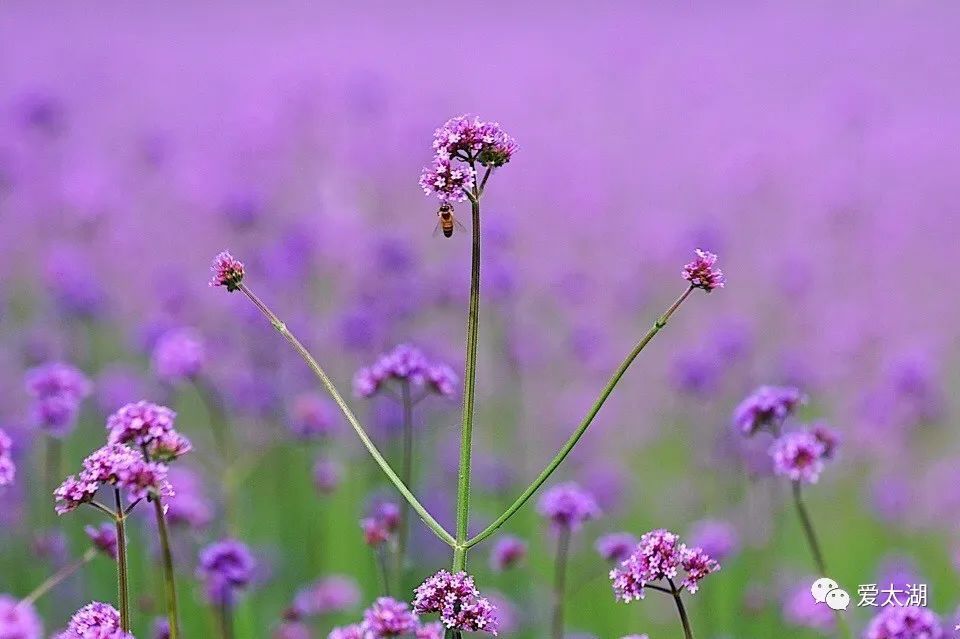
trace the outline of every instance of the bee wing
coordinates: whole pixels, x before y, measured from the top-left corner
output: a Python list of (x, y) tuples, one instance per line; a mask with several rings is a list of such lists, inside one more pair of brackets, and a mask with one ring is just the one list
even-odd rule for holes
[(458, 219), (454, 218), (454, 223), (457, 229), (458, 229), (463, 232), (467, 232), (466, 228)]
[(432, 237), (436, 237), (438, 234), (440, 230), (441, 226), (441, 221), (440, 223), (439, 219), (432, 233)]

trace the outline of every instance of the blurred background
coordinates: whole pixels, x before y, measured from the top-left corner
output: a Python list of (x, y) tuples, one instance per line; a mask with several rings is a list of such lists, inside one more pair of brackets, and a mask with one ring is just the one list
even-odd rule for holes
[[(462, 366), (470, 243), (466, 232), (435, 239), (436, 203), (416, 185), (436, 127), (461, 112), (500, 122), (522, 148), (492, 179), (485, 195), (483, 291), (473, 529), (481, 529), (530, 481), (572, 431), (620, 359), (685, 285), (678, 273), (697, 246), (717, 252), (729, 283), (725, 290), (693, 296), (638, 360), (574, 454), (550, 483), (574, 479), (594, 494), (604, 513), (574, 537), (568, 626), (571, 636), (609, 638), (648, 632), (652, 639), (681, 637), (670, 600), (656, 597), (628, 606), (614, 602), (594, 541), (604, 533), (666, 527), (686, 535), (703, 518), (732, 522), (738, 547), (689, 603), (697, 637), (817, 637), (833, 631), (794, 595), (815, 572), (784, 486), (732, 434), (729, 415), (759, 383), (796, 385), (810, 397), (799, 418), (826, 420), (844, 436), (841, 452), (807, 496), (834, 578), (847, 588), (891, 580), (929, 584), (930, 607), (950, 621), (960, 600), (960, 439), (957, 435), (958, 303), (954, 288), (960, 225), (956, 197), (960, 147), (960, 6), (949, 2), (626, 3), (480, 3), (194, 3), (189, 6), (53, 5), (12, 0), (0, 7), (0, 425), (12, 436), (19, 479), (0, 491), (0, 591), (22, 596), (87, 547), (82, 525), (102, 520), (92, 509), (57, 519), (43, 485), (43, 453), (23, 381), (26, 370), (46, 361), (70, 361), (93, 379), (95, 390), (65, 444), (64, 475), (104, 441), (103, 418), (125, 402), (145, 398), (172, 405), (198, 453), (177, 463), (200, 514), (174, 528), (187, 637), (210, 633), (213, 623), (194, 575), (198, 548), (223, 535), (220, 483), (209, 423), (222, 407), (240, 448), (238, 533), (257, 557), (257, 581), (239, 604), (237, 637), (270, 637), (299, 589), (332, 574), (356, 580), (356, 596), (310, 621), (315, 637), (354, 619), (378, 593), (376, 564), (357, 524), (374, 502), (395, 497), (344, 421), (330, 412), (331, 435), (307, 443), (293, 436), (305, 402), (322, 413), (322, 395), (308, 369), (242, 297), (207, 287), (210, 258), (225, 247), (247, 263), (247, 281), (309, 346), (348, 395), (353, 373), (399, 342), (411, 343), (458, 371)], [(546, 525), (531, 502), (505, 529), (530, 543), (525, 563), (502, 573), (488, 567), (489, 542), (470, 555), (480, 588), (502, 600), (508, 637), (544, 637), (553, 551)], [(452, 527), (460, 402), (433, 398), (417, 406), (416, 491), (441, 522)], [(90, 599), (113, 600), (115, 586), (109, 561), (96, 561), (37, 604), (50, 633)], [(162, 610), (151, 521), (137, 516), (131, 546), (137, 636), (149, 637), (152, 618)], [(389, 457), (397, 459), (399, 411), (389, 397), (351, 401)], [(195, 343), (201, 384), (159, 371), (157, 345), (184, 330)], [(409, 588), (450, 561), (446, 549), (417, 525)], [(860, 629), (874, 610), (851, 610), (848, 618)]]

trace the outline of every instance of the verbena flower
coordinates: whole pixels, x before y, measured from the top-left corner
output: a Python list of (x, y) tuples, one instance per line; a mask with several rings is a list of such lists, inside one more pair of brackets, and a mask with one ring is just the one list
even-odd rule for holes
[(58, 639), (133, 639), (132, 635), (121, 630), (121, 624), (120, 613), (111, 605), (99, 602), (92, 602), (76, 612), (69, 621), (65, 632), (58, 636)]
[(327, 639), (367, 639), (367, 636), (363, 628), (359, 623), (347, 626), (335, 628), (328, 634)]
[(450, 159), (437, 157), (431, 165), (423, 168), (419, 183), (425, 194), (436, 194), (442, 201), (449, 202), (463, 201), (467, 199), (467, 193), (473, 188), (475, 181), (475, 171), (471, 166), (460, 164), (453, 164)]
[(363, 614), (362, 630), (368, 634), (364, 635), (364, 639), (379, 639), (387, 637), (397, 637), (414, 633), (419, 624), (416, 614), (410, 611), (408, 604), (396, 600), (390, 597), (379, 597)]
[(341, 463), (337, 459), (333, 458), (321, 457), (316, 460), (313, 469), (313, 477), (314, 485), (319, 493), (326, 495), (333, 493), (340, 485), (343, 471)]
[(123, 406), (108, 417), (106, 423), (106, 428), (108, 432), (108, 443), (130, 443), (138, 447), (149, 446), (157, 439), (173, 430), (175, 425), (176, 413), (172, 410), (164, 406), (142, 400), (135, 403), (130, 403)]
[(798, 389), (790, 387), (761, 386), (745, 398), (736, 408), (733, 415), (733, 422), (740, 433), (746, 436), (751, 436), (761, 430), (769, 430), (776, 433), (785, 421), (806, 399)]
[(26, 388), (33, 398), (32, 409), (34, 421), (37, 426), (49, 434), (58, 437), (63, 437), (73, 429), (82, 401), (90, 395), (93, 387), (91, 381), (78, 369), (66, 363), (56, 362), (36, 367), (26, 373)]
[(518, 148), (516, 141), (503, 130), (499, 123), (482, 121), (476, 117), (462, 115), (450, 119), (434, 132), (433, 149), (438, 157), (450, 159), (472, 159), (485, 166), (498, 167), (508, 163)]
[(170, 628), (168, 619), (164, 617), (157, 617), (154, 621), (152, 629), (152, 639), (170, 639)]
[(315, 393), (305, 393), (299, 395), (294, 399), (287, 424), (296, 438), (305, 441), (315, 440), (326, 437), (332, 434), (336, 415), (334, 408), (330, 401)]
[(247, 588), (253, 579), (256, 562), (248, 547), (242, 542), (230, 538), (210, 544), (200, 551), (197, 574), (204, 584), (206, 595), (211, 602), (220, 605), (233, 605), (236, 592)]
[(0, 429), (0, 487), (7, 485), (13, 482), (16, 472), (16, 467), (12, 458), (12, 440), (3, 429)]
[(201, 371), (206, 359), (205, 345), (199, 333), (191, 328), (178, 328), (166, 331), (157, 342), (153, 350), (151, 361), (153, 370), (159, 379), (168, 383), (174, 383), (195, 378)]
[(682, 270), (682, 275), (684, 279), (690, 282), (691, 286), (702, 289), (708, 293), (715, 289), (725, 287), (725, 277), (721, 269), (715, 267), (718, 255), (696, 248), (696, 259), (685, 265)]
[(125, 491), (130, 500), (142, 499), (149, 494), (164, 496), (173, 495), (172, 487), (167, 479), (166, 467), (162, 464), (154, 462), (146, 462), (141, 453), (124, 445), (114, 443), (103, 447), (94, 452), (83, 461), (83, 470), (76, 476), (70, 476), (57, 488), (54, 494), (57, 501), (56, 510), (59, 514), (64, 514), (87, 502), (91, 501), (99, 488), (105, 485), (114, 486)]
[(472, 632), (482, 631), (497, 635), (497, 627), (494, 606), (486, 599), (481, 597), (472, 577), (463, 572), (453, 574), (442, 569), (416, 588), (413, 606), (417, 614), (438, 613), (444, 626), (448, 628)]
[(720, 569), (720, 565), (699, 548), (689, 548), (681, 542), (679, 536), (667, 530), (659, 529), (643, 534), (635, 551), (609, 574), (617, 600), (628, 602), (644, 598), (646, 584), (665, 581), (676, 582), (681, 570), (685, 572), (677, 588), (689, 590), (692, 594), (698, 590), (700, 581), (709, 574)]
[(942, 639), (946, 634), (939, 617), (931, 611), (922, 607), (910, 606), (912, 607), (885, 607), (869, 623), (863, 635), (864, 639)]
[(824, 455), (827, 448), (812, 434), (805, 431), (797, 431), (784, 434), (774, 441), (769, 451), (773, 461), (775, 474), (787, 477), (792, 480), (810, 484), (816, 483), (824, 467)]
[(43, 626), (41, 620), (32, 604), (24, 603), (7, 594), (0, 594), (0, 638), (8, 639), (41, 639), (43, 635)]
[(443, 624), (439, 622), (430, 623), (421, 625), (415, 632), (415, 639), (444, 639), (445, 631)]
[(574, 482), (565, 482), (557, 485), (546, 491), (541, 497), (538, 503), (537, 510), (543, 516), (549, 519), (555, 530), (565, 529), (571, 531), (577, 531), (584, 522), (600, 516), (600, 510), (593, 496)]
[(638, 541), (634, 535), (626, 532), (617, 532), (600, 536), (595, 543), (595, 548), (598, 553), (604, 560), (619, 563), (623, 561), (629, 557), (637, 547)]
[(522, 562), (526, 556), (527, 552), (527, 546), (526, 542), (519, 538), (512, 536), (505, 536), (496, 541), (496, 543), (491, 547), (489, 564), (492, 570), (498, 573), (511, 568)]
[(361, 520), (361, 525), (366, 543), (373, 547), (379, 546), (390, 538), (399, 528), (401, 520), (401, 514), (399, 506), (392, 502), (380, 502), (374, 507), (372, 515)]
[(355, 607), (360, 599), (360, 590), (358, 584), (353, 578), (341, 575), (333, 575), (323, 578), (305, 587), (298, 592), (294, 600), (293, 609), (299, 618), (309, 617), (347, 611)]
[(232, 292), (238, 290), (244, 278), (244, 266), (242, 262), (233, 256), (228, 251), (223, 251), (215, 257), (211, 268), (213, 275), (209, 283), (210, 286), (221, 286), (226, 287), (228, 291)]
[(98, 526), (86, 526), (85, 531), (88, 537), (97, 549), (116, 561), (118, 557), (118, 543), (115, 526), (111, 523), (105, 523)]
[(740, 545), (739, 536), (735, 527), (729, 522), (718, 520), (707, 519), (695, 523), (692, 527), (688, 536), (690, 545), (701, 548), (711, 557), (719, 561), (723, 561), (736, 553)]

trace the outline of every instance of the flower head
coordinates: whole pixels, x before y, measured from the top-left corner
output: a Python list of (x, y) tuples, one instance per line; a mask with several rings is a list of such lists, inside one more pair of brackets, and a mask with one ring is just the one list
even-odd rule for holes
[(804, 431), (788, 432), (775, 440), (771, 446), (769, 452), (773, 461), (775, 474), (787, 477), (792, 480), (810, 484), (816, 483), (824, 466), (824, 456), (826, 448), (813, 434)]
[(661, 529), (649, 532), (642, 536), (636, 550), (609, 574), (617, 600), (628, 602), (645, 597), (645, 584), (667, 580), (675, 580), (682, 568), (685, 574), (678, 587), (694, 593), (698, 590), (700, 581), (709, 574), (720, 569), (720, 565), (699, 548), (689, 548), (681, 542), (679, 536), (666, 530)]
[(450, 119), (434, 132), (433, 149), (438, 157), (450, 159), (473, 160), (484, 166), (498, 167), (508, 163), (518, 148), (516, 141), (503, 130), (498, 122), (483, 122), (476, 117), (462, 115)]
[(152, 367), (157, 376), (162, 380), (169, 383), (174, 383), (195, 378), (200, 372), (206, 360), (205, 345), (199, 333), (191, 328), (177, 328), (165, 332), (156, 343), (152, 355)]
[(725, 278), (721, 269), (715, 267), (718, 255), (696, 248), (696, 259), (685, 265), (682, 271), (683, 278), (688, 281), (692, 287), (700, 288), (709, 293), (713, 290), (725, 287)]
[(909, 607), (886, 607), (870, 621), (864, 634), (864, 639), (941, 639), (945, 633), (939, 617), (931, 611), (922, 607), (911, 606)]
[(637, 546), (638, 542), (637, 538), (632, 534), (625, 532), (612, 533), (599, 537), (595, 543), (595, 547), (597, 551), (604, 560), (619, 563), (627, 559)]
[(92, 393), (92, 382), (80, 371), (71, 365), (59, 362), (38, 366), (26, 373), (26, 388), (33, 398), (32, 411), (35, 423), (42, 429), (53, 436), (61, 437), (69, 433), (75, 424), (81, 402)]
[(448, 397), (453, 397), (459, 379), (450, 367), (440, 363), (430, 362), (420, 349), (406, 344), (400, 344), (390, 351), (379, 356), (373, 364), (357, 371), (354, 378), (354, 393), (360, 397), (370, 397), (378, 393), (388, 381), (402, 382), (417, 386), (425, 386), (429, 392)]
[(142, 400), (135, 403), (126, 404), (109, 416), (106, 422), (109, 443), (131, 443), (138, 447), (151, 445), (159, 438), (173, 430), (175, 425), (176, 413), (170, 409), (164, 406)]
[(453, 574), (442, 569), (416, 588), (413, 606), (417, 614), (439, 613), (442, 624), (448, 628), (473, 632), (482, 631), (497, 635), (497, 625), (494, 608), (487, 599), (483, 598), (475, 586), (473, 578), (463, 571)]
[(295, 398), (291, 409), (288, 424), (291, 431), (297, 439), (304, 441), (320, 439), (332, 434), (335, 421), (335, 415), (333, 407), (329, 401), (314, 393), (304, 393)]
[(733, 420), (734, 424), (741, 434), (749, 437), (761, 430), (767, 429), (777, 433), (785, 420), (806, 400), (797, 388), (787, 387), (761, 386), (743, 400), (734, 411)]
[(443, 639), (445, 635), (445, 630), (443, 624), (439, 622), (434, 622), (421, 625), (415, 632), (415, 639)]
[(337, 459), (333, 458), (321, 457), (316, 460), (313, 469), (313, 475), (314, 485), (319, 493), (326, 495), (333, 493), (340, 484), (343, 471), (341, 464)]
[(418, 619), (415, 613), (411, 612), (407, 604), (388, 597), (379, 597), (363, 614), (362, 630), (374, 639), (403, 636), (415, 632), (418, 625)]
[(122, 631), (119, 612), (111, 605), (99, 602), (92, 602), (76, 612), (69, 621), (66, 631), (57, 639), (133, 639), (132, 635)]
[(15, 479), (16, 467), (11, 456), (12, 448), (12, 440), (3, 429), (0, 429), (0, 487), (10, 484)]
[(83, 470), (77, 475), (68, 477), (54, 493), (57, 502), (56, 511), (61, 514), (71, 511), (81, 504), (91, 501), (99, 488), (104, 485), (114, 486), (125, 491), (132, 502), (152, 494), (161, 496), (174, 494), (166, 476), (166, 466), (155, 462), (146, 462), (141, 453), (122, 444), (114, 443), (105, 446), (95, 451), (83, 461)]
[(168, 619), (164, 617), (157, 617), (154, 621), (152, 631), (152, 639), (170, 639), (170, 629)]
[(335, 628), (329, 633), (327, 639), (366, 639), (367, 636), (363, 628), (359, 623), (347, 626)]
[(204, 583), (207, 596), (211, 602), (221, 605), (233, 605), (235, 591), (247, 588), (253, 579), (256, 564), (252, 554), (246, 545), (239, 541), (231, 539), (226, 539), (210, 544), (200, 551), (197, 575)]
[(42, 623), (33, 605), (28, 603), (22, 603), (8, 594), (0, 594), (0, 637), (12, 639), (41, 639), (43, 635)]
[(467, 193), (473, 188), (475, 181), (475, 171), (472, 167), (465, 165), (454, 165), (449, 158), (437, 156), (429, 167), (423, 167), (419, 183), (425, 194), (436, 194), (442, 201), (449, 202), (463, 201), (467, 199)]
[(118, 543), (115, 526), (109, 523), (105, 523), (99, 526), (86, 526), (85, 531), (88, 537), (97, 549), (116, 561), (118, 556)]
[(585, 521), (593, 519), (599, 516), (600, 510), (593, 496), (574, 482), (565, 482), (557, 485), (546, 491), (539, 500), (537, 509), (540, 514), (548, 518), (555, 529), (566, 529), (572, 531), (578, 530)]
[(519, 538), (512, 536), (505, 536), (497, 540), (491, 549), (489, 562), (492, 570), (496, 572), (501, 572), (517, 565), (526, 557), (527, 551), (527, 546), (526, 542)]
[(229, 292), (238, 290), (244, 278), (244, 266), (242, 262), (233, 256), (228, 251), (223, 251), (215, 257), (211, 268), (213, 276), (209, 283), (210, 286), (225, 286)]

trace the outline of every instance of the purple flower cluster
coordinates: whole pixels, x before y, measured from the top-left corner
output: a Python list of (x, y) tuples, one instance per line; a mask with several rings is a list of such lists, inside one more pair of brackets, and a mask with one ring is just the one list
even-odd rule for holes
[(476, 175), (474, 163), (490, 168), (499, 167), (509, 162), (518, 148), (516, 141), (502, 129), (499, 123), (482, 121), (478, 118), (464, 115), (452, 118), (435, 131), (432, 145), (435, 156), (431, 165), (423, 169), (420, 180), (420, 185), (426, 194), (435, 194), (443, 201), (461, 201), (467, 198), (467, 192), (474, 187)]
[(630, 556), (637, 546), (638, 542), (637, 538), (633, 534), (626, 532), (617, 532), (604, 535), (598, 538), (595, 544), (595, 549), (602, 558), (607, 561), (619, 563), (625, 560)]
[(321, 457), (316, 460), (313, 469), (313, 477), (314, 485), (318, 492), (324, 495), (332, 494), (340, 484), (342, 475), (342, 466), (337, 459), (330, 457)]
[(400, 344), (391, 351), (380, 356), (373, 365), (359, 369), (354, 377), (353, 385), (355, 394), (360, 397), (371, 397), (380, 391), (385, 383), (390, 380), (407, 382), (416, 386), (423, 386), (430, 392), (446, 397), (452, 397), (455, 393), (459, 379), (452, 369), (443, 363), (431, 363), (420, 350), (407, 344)]
[(118, 557), (118, 542), (115, 525), (109, 523), (105, 523), (98, 526), (86, 526), (85, 531), (89, 539), (97, 549), (111, 558), (116, 561)]
[(945, 634), (941, 621), (933, 612), (925, 608), (912, 606), (913, 607), (886, 607), (868, 623), (863, 639), (941, 639)]
[(172, 461), (193, 449), (190, 441), (175, 429), (176, 412), (164, 406), (141, 400), (141, 401), (124, 405), (107, 419), (108, 443), (132, 444), (146, 450), (152, 460)]
[(593, 496), (574, 482), (565, 482), (557, 485), (546, 491), (541, 497), (538, 503), (537, 510), (543, 516), (549, 519), (555, 531), (577, 531), (586, 521), (597, 518), (600, 514), (600, 510)]
[(171, 384), (195, 378), (200, 372), (206, 360), (205, 345), (199, 333), (194, 329), (185, 327), (172, 329), (163, 333), (154, 347), (151, 361), (153, 370), (159, 379)]
[(362, 519), (360, 523), (365, 543), (373, 548), (379, 546), (388, 540), (399, 528), (401, 521), (401, 514), (399, 506), (392, 502), (382, 502), (377, 504), (370, 516)]
[(791, 387), (761, 386), (748, 396), (736, 407), (733, 417), (734, 425), (742, 435), (749, 437), (762, 430), (768, 430), (777, 435), (783, 423), (806, 399), (798, 389)]
[(820, 474), (823, 470), (825, 454), (827, 449), (815, 435), (806, 431), (795, 431), (786, 433), (773, 442), (769, 451), (772, 459), (775, 474), (787, 477), (793, 481), (812, 484), (817, 482)]
[(464, 572), (453, 574), (445, 570), (441, 570), (416, 588), (413, 606), (416, 613), (420, 614), (439, 613), (442, 624), (447, 628), (473, 632), (481, 631), (496, 635), (498, 630), (495, 609), (488, 599), (481, 597), (472, 577)]
[(247, 588), (253, 579), (256, 564), (253, 556), (248, 547), (238, 540), (226, 539), (210, 544), (201, 550), (197, 571), (198, 577), (203, 581), (208, 599), (215, 604), (223, 606), (233, 605), (235, 592)]
[(379, 639), (389, 637), (397, 637), (414, 633), (420, 624), (416, 613), (410, 612), (408, 604), (401, 602), (389, 597), (380, 597), (364, 612), (361, 627), (364, 639)]
[(77, 476), (71, 475), (57, 488), (54, 494), (57, 501), (56, 512), (61, 515), (71, 511), (80, 505), (92, 501), (97, 491), (102, 486), (108, 485), (126, 491), (129, 499), (135, 501), (150, 495), (166, 496), (174, 493), (167, 479), (167, 469), (164, 464), (156, 462), (147, 462), (141, 453), (121, 444), (109, 444), (93, 452), (83, 461), (83, 469)]
[(0, 487), (7, 485), (13, 482), (16, 472), (16, 467), (12, 458), (12, 440), (3, 429), (0, 429)]
[(685, 265), (682, 270), (682, 277), (689, 282), (692, 287), (702, 289), (708, 293), (715, 289), (725, 287), (725, 277), (722, 271), (714, 265), (718, 258), (715, 254), (696, 248), (696, 259)]
[(327, 399), (315, 393), (304, 393), (299, 395), (294, 399), (290, 412), (288, 423), (290, 430), (297, 439), (307, 441), (324, 438), (332, 434), (336, 415), (334, 407)]
[(22, 604), (12, 596), (5, 594), (0, 594), (0, 638), (19, 639), (41, 639), (43, 635), (43, 628), (41, 620), (32, 604)]
[(527, 546), (526, 542), (519, 538), (512, 536), (504, 536), (497, 541), (492, 547), (489, 561), (491, 569), (496, 572), (502, 572), (519, 564), (526, 557), (527, 551)]
[(59, 639), (133, 639), (133, 636), (121, 629), (120, 613), (111, 605), (99, 602), (92, 602), (79, 610), (72, 616), (65, 631), (56, 638)]
[(74, 428), (81, 402), (92, 393), (92, 383), (83, 373), (71, 365), (59, 362), (55, 362), (32, 369), (26, 373), (26, 387), (33, 399), (32, 409), (35, 423), (44, 431), (55, 437), (64, 437)]
[(663, 529), (659, 529), (644, 534), (634, 552), (609, 574), (617, 600), (625, 602), (644, 598), (646, 584), (667, 580), (671, 585), (683, 569), (685, 574), (678, 588), (694, 593), (698, 590), (700, 581), (708, 575), (721, 569), (719, 564), (699, 548), (691, 548), (682, 543), (678, 535)]
[(327, 639), (368, 639), (363, 628), (360, 624), (351, 624), (351, 625), (335, 628), (329, 633)]
[(238, 290), (244, 278), (244, 266), (242, 262), (233, 256), (228, 251), (223, 251), (216, 256), (211, 267), (213, 274), (212, 278), (209, 283), (210, 287), (224, 286), (230, 292)]

